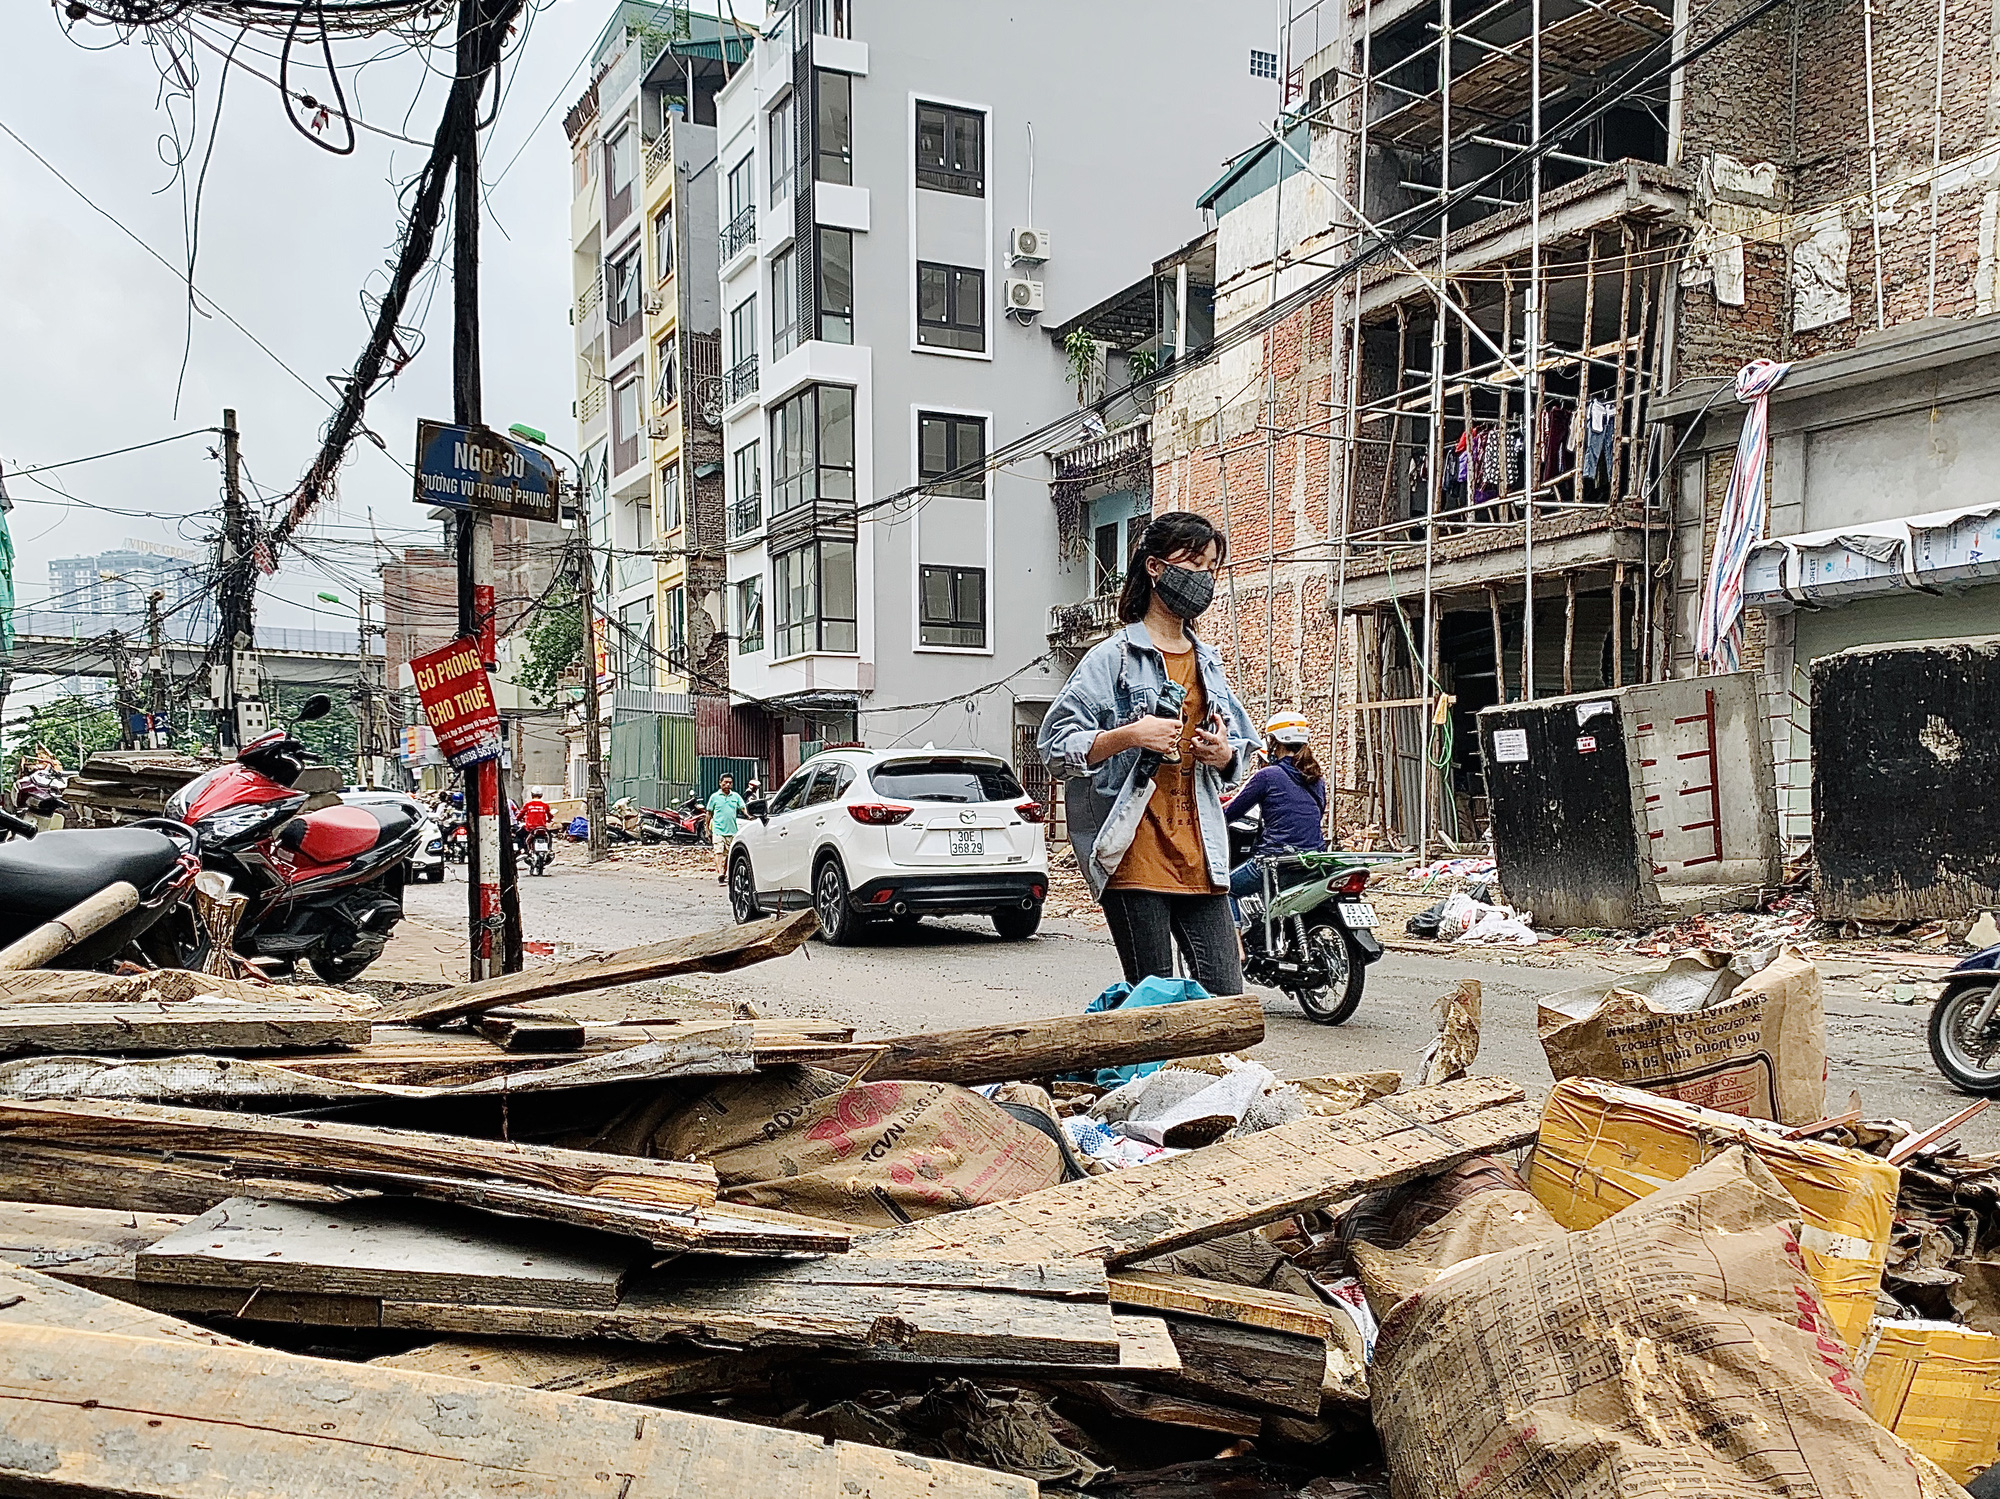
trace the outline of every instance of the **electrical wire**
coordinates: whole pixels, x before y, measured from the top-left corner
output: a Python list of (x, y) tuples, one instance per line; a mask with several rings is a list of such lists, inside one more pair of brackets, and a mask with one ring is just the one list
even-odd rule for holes
[(153, 448), (195, 436), (212, 435), (220, 432), (220, 428), (204, 427), (189, 430), (146, 442), (56, 462), (7, 471), (7, 477), (27, 477), (101, 459)]

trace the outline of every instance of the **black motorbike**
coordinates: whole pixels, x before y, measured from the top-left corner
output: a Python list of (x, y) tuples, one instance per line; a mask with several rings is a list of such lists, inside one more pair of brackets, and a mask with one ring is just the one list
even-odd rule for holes
[(553, 858), (553, 835), (547, 828), (538, 828), (522, 833), (522, 858), (530, 874), (536, 876), (544, 875)]
[(201, 868), (192, 831), (177, 823), (155, 818), (119, 828), (42, 831), (28, 818), (0, 809), (0, 935), (0, 948), (10, 944), (116, 882), (130, 883), (140, 893), (138, 906), (59, 955), (51, 966), (64, 969), (109, 968), (122, 961), (135, 961), (144, 966), (183, 967), (199, 960), (204, 943), (187, 901)]
[(1993, 945), (1965, 959), (1945, 976), (1943, 990), (1932, 1011), (1927, 1035), (1934, 1062), (1953, 1085), (1966, 1093), (2000, 1096), (2000, 945)]

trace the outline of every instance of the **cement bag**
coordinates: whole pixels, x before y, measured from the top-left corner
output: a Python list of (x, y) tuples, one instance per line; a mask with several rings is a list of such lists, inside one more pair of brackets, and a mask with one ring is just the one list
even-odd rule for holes
[(830, 1218), (857, 1225), (893, 1226), (947, 1211), (1006, 1200), (1058, 1184), (1065, 1173), (1056, 1143), (969, 1089), (948, 1084), (886, 1081), (848, 1085), (842, 1076), (803, 1067), (782, 1067), (719, 1082), (660, 1120), (640, 1154), (705, 1162), (716, 1168), (724, 1201)]
[(1821, 983), (1817, 968), (1794, 947), (1786, 947), (1760, 969), (1742, 957), (1711, 953), (1690, 954), (1659, 970), (1622, 976), (1610, 986), (1591, 986), (1550, 997), (1538, 1009), (1538, 1034), (1554, 1078), (1592, 1077), (1639, 1088), (1715, 1110), (1799, 1125), (1824, 1117), (1825, 1037)]
[(1913, 1456), (1870, 1415), (1861, 1383), (1799, 1258), (1799, 1210), (1756, 1156), (1736, 1148), (1591, 1229), (1468, 1261), (1398, 1305), (1382, 1325), (1369, 1382), (1396, 1499), (1689, 1499), (1831, 1499), (1917, 1499), (1924, 1492)]

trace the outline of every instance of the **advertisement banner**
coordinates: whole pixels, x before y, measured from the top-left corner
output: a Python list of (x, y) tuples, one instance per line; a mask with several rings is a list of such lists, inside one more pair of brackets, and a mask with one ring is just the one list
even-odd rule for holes
[(463, 637), (431, 653), (411, 660), (410, 667), (429, 722), (436, 735), (438, 748), (452, 767), (463, 768), (501, 755), (501, 728), (497, 705), (475, 641)]

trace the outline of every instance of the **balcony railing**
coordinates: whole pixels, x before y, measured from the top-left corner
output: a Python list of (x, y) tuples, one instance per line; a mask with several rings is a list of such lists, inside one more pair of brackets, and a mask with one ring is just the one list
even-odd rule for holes
[(672, 131), (669, 127), (654, 137), (647, 150), (644, 168), (645, 182), (649, 186), (655, 181), (661, 170), (672, 161)]
[(750, 247), (756, 240), (756, 210), (754, 204), (741, 209), (723, 230), (721, 238), (721, 262), (726, 264), (742, 251)]
[(1091, 646), (1107, 638), (1118, 626), (1118, 597), (1114, 594), (1099, 594), (1078, 603), (1053, 606), (1050, 611), (1048, 633), (1052, 645)]
[(748, 535), (759, 529), (763, 523), (762, 498), (760, 493), (740, 497), (730, 506), (729, 521), (729, 533), (732, 538)]
[(603, 275), (600, 268), (591, 281), (577, 297), (574, 306), (573, 322), (580, 327), (590, 313), (601, 303), (604, 291)]
[(758, 360), (754, 354), (738, 362), (727, 374), (724, 403), (726, 408), (755, 395), (758, 388)]
[(1055, 475), (1059, 479), (1097, 477), (1110, 469), (1128, 464), (1150, 468), (1150, 418), (1141, 418), (1127, 425), (1052, 453)]

